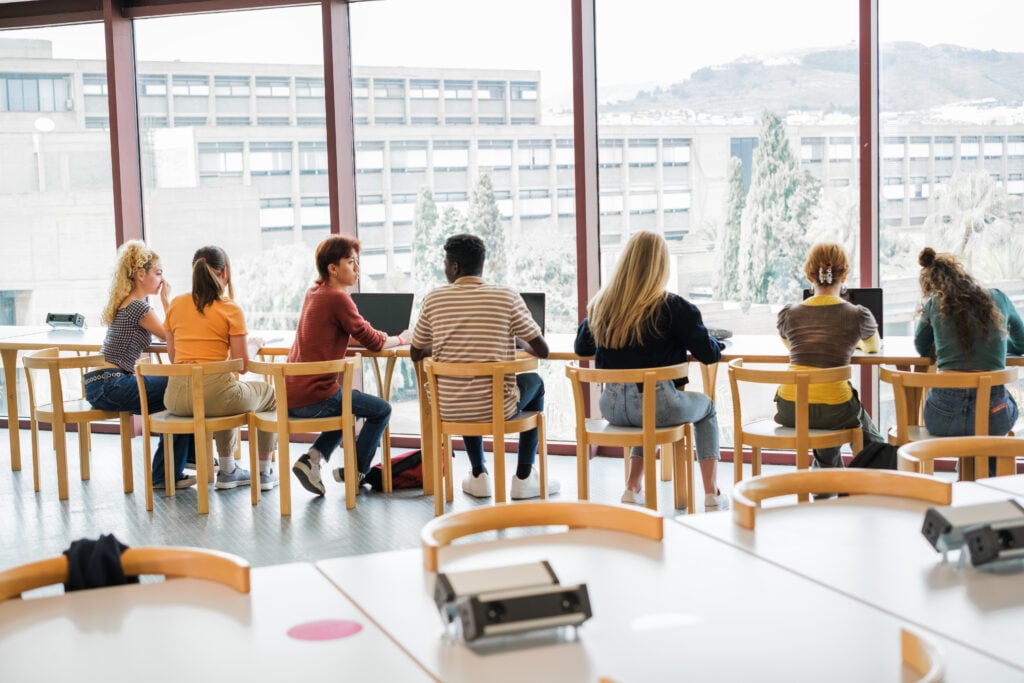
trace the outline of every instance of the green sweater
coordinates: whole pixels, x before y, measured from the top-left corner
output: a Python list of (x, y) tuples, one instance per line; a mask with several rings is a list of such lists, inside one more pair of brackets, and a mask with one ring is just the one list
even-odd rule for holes
[(1024, 354), (1024, 323), (1008, 297), (998, 289), (989, 289), (991, 294), (1004, 319), (1006, 327), (995, 334), (985, 330), (973, 329), (970, 345), (966, 348), (961, 347), (953, 322), (941, 316), (936, 298), (929, 298), (924, 305), (922, 315), (915, 332), (915, 347), (919, 354), (935, 358), (939, 370), (979, 371), (1004, 369), (1007, 352), (1016, 355)]

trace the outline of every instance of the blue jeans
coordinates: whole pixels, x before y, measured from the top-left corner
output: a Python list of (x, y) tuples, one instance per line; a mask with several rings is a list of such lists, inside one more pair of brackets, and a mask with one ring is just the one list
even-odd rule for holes
[[(523, 373), (516, 375), (516, 381), (520, 396), (516, 412), (533, 411), (544, 411), (544, 382), (537, 373)], [(517, 476), (524, 478), (528, 475), (534, 463), (539, 441), (538, 430), (534, 428), (519, 434)], [(474, 474), (486, 470), (484, 459), (483, 438), (479, 436), (463, 436), (463, 440)]]
[[(656, 383), (655, 412), (657, 428), (689, 423), (693, 423), (697, 460), (720, 460), (717, 414), (713, 401), (704, 393), (677, 389), (671, 379)], [(623, 384), (606, 384), (599, 403), (603, 417), (612, 425), (642, 427), (642, 408), (643, 394), (635, 383)], [(631, 457), (642, 457), (643, 449), (639, 445), (631, 448)]]
[[(129, 411), (135, 414), (141, 414), (141, 406), (136, 375), (123, 374), (102, 380), (88, 382), (89, 378), (103, 373), (110, 373), (110, 370), (98, 370), (86, 373), (85, 397), (93, 407), (100, 410)], [(194, 435), (178, 435), (173, 440), (174, 448), (175, 478), (181, 478), (188, 457), (195, 454)], [(149, 409), (151, 413), (164, 410), (164, 393), (168, 378), (160, 377), (144, 377)], [(160, 438), (153, 459), (152, 470), (154, 482), (164, 482), (164, 439)]]
[[(380, 398), (354, 389), (352, 395), (352, 410), (355, 417), (366, 419), (356, 441), (357, 467), (361, 475), (368, 472), (381, 439), (390, 419), (392, 408), (388, 402)], [(340, 416), (342, 409), (342, 398), (340, 389), (334, 395), (309, 406), (288, 409), (290, 417), (309, 418)], [(313, 445), (326, 462), (332, 453), (342, 441), (343, 435), (341, 429), (322, 433), (318, 436)]]
[[(975, 431), (976, 389), (931, 389), (926, 400), (924, 413), (925, 425), (930, 434), (938, 436), (973, 436)], [(1004, 386), (995, 386), (990, 389), (989, 436), (1005, 435), (1013, 428), (1019, 413), (1017, 404)], [(989, 458), (989, 476), (995, 476), (995, 458)]]

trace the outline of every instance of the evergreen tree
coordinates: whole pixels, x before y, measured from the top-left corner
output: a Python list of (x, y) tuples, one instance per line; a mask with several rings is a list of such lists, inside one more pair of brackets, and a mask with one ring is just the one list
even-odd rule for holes
[(485, 279), (496, 284), (505, 284), (507, 279), (507, 261), (504, 231), (490, 176), (485, 174), (480, 177), (473, 192), (469, 208), (469, 223), (472, 232), (483, 240), (487, 251), (487, 258), (485, 268)]
[(781, 117), (766, 111), (762, 117), (758, 146), (753, 155), (751, 184), (742, 216), (740, 267), (741, 298), (746, 303), (781, 303), (799, 299), (804, 279), (802, 268), (809, 246), (808, 231), (820, 192), (819, 183), (801, 168), (790, 147)]
[(717, 273), (715, 285), (715, 297), (720, 300), (728, 300), (735, 301), (740, 299), (740, 283), (739, 260), (742, 216), (746, 200), (746, 189), (744, 185), (742, 160), (733, 156), (728, 163), (728, 191), (726, 203), (726, 215), (719, 234), (717, 258)]
[(414, 234), (412, 246), (414, 289), (418, 299), (433, 288), (445, 282), (443, 268), (443, 242), (438, 245), (437, 236), (438, 212), (430, 189), (425, 186), (418, 193), (414, 217)]
[(457, 234), (470, 233), (467, 217), (454, 207), (450, 206), (444, 210), (442, 215), (436, 232), (435, 241), (441, 251), (441, 258), (439, 266), (441, 274), (441, 281), (445, 282), (443, 271), (443, 246), (448, 237)]

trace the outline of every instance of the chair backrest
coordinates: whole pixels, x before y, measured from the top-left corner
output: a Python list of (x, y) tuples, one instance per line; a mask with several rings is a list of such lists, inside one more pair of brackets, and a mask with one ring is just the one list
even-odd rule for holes
[(824, 469), (820, 470), (805, 470), (760, 476), (744, 480), (736, 485), (733, 492), (734, 520), (739, 526), (749, 529), (754, 529), (756, 511), (762, 501), (771, 498), (789, 495), (806, 496), (810, 494), (836, 493), (851, 494), (870, 494), (913, 498), (943, 505), (951, 504), (952, 490), (951, 483), (923, 475), (883, 470), (854, 470)]
[(427, 379), (431, 416), (434, 421), (440, 423), (440, 391), (438, 378), (460, 377), (464, 378), (481, 377), (490, 378), (491, 390), (491, 420), (497, 433), (503, 434), (505, 420), (504, 389), (505, 376), (532, 370), (538, 368), (538, 360), (534, 355), (509, 361), (460, 363), (456, 362), (438, 362), (431, 358), (424, 359), (424, 369)]
[[(122, 567), (126, 576), (152, 575), (163, 575), (169, 578), (178, 577), (198, 578), (222, 583), (242, 593), (248, 593), (250, 589), (250, 564), (242, 558), (228, 553), (208, 549), (181, 547), (140, 547), (126, 549), (121, 556)], [(18, 597), (26, 591), (58, 583), (65, 583), (68, 579), (68, 556), (63, 555), (22, 565), (0, 572), (0, 601)]]
[[(900, 447), (897, 453), (897, 466), (899, 470), (929, 474), (933, 472), (933, 461), (938, 458), (997, 457), (997, 477), (1016, 473), (1015, 458), (1024, 456), (1024, 438), (1004, 436), (963, 436), (930, 439), (907, 443)], [(977, 471), (988, 471), (985, 466)]]
[(687, 377), (689, 364), (685, 363), (662, 367), (631, 369), (601, 369), (581, 367), (577, 364), (571, 363), (566, 366), (565, 372), (571, 383), (574, 398), (578, 441), (584, 441), (582, 432), (586, 429), (586, 418), (585, 385), (592, 383), (634, 383), (642, 385), (642, 422), (645, 439), (644, 447), (646, 452), (652, 452), (655, 447), (654, 438), (654, 431), (656, 427), (656, 392), (655, 385), (661, 381), (682, 379)]
[(991, 387), (1004, 385), (1017, 379), (1017, 367), (1011, 367), (1000, 370), (973, 372), (927, 372), (923, 373), (897, 370), (881, 366), (880, 371), (880, 380), (892, 384), (896, 411), (897, 442), (901, 444), (906, 443), (910, 440), (908, 429), (909, 425), (918, 423), (920, 411), (923, 405), (923, 391), (934, 388), (959, 389), (977, 389), (975, 409), (975, 435), (988, 435), (990, 396)]
[(361, 356), (357, 354), (339, 359), (309, 362), (270, 362), (250, 360), (248, 366), (249, 371), (267, 376), (271, 379), (275, 392), (277, 420), (284, 425), (288, 420), (287, 377), (336, 374), (340, 374), (342, 401), (342, 416), (352, 416), (352, 389), (354, 374), (361, 361)]
[(796, 393), (795, 410), (795, 427), (798, 439), (808, 433), (809, 425), (808, 411), (810, 386), (850, 380), (851, 374), (850, 366), (816, 369), (794, 369), (778, 366), (771, 368), (760, 367), (754, 368), (745, 367), (740, 357), (729, 362), (728, 371), (733, 403), (734, 429), (736, 433), (741, 433), (743, 424), (742, 411), (742, 402), (739, 386), (740, 382), (776, 385), (794, 385)]
[(426, 571), (436, 572), (438, 567), (438, 549), (459, 538), (491, 530), (534, 526), (567, 525), (570, 529), (587, 528), (624, 532), (659, 541), (663, 538), (664, 518), (656, 512), (641, 508), (630, 508), (585, 502), (546, 502), (502, 504), (442, 515), (428, 522), (420, 533)]
[[(51, 400), (57, 419), (62, 419), (63, 411), (63, 382), (61, 374), (62, 370), (76, 369), (80, 370), (103, 367), (114, 367), (100, 354), (65, 356), (61, 355), (59, 348), (54, 347), (39, 350), (25, 355), (22, 360), (26, 370), (44, 370), (48, 372)], [(36, 407), (35, 392), (31, 372), (26, 372), (26, 376), (30, 405), (30, 410), (34, 413)]]
[(940, 650), (933, 642), (921, 636), (906, 629), (901, 629), (901, 658), (904, 664), (921, 676), (916, 683), (943, 683), (945, 674), (945, 666), (944, 659)]
[(231, 372), (240, 373), (243, 367), (243, 359), (232, 359), (223, 361), (207, 363), (188, 363), (162, 364), (143, 359), (136, 364), (136, 372), (140, 386), (140, 396), (141, 412), (145, 420), (150, 413), (146, 392), (142, 386), (143, 378), (148, 376), (169, 377), (183, 377), (192, 379), (193, 415), (205, 416), (205, 402), (203, 388), (203, 377)]

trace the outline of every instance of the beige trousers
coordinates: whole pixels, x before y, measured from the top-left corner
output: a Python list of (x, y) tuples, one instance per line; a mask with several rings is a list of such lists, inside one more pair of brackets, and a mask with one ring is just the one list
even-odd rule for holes
[[(231, 372), (209, 376), (204, 379), (204, 396), (206, 415), (211, 417), (274, 410), (276, 405), (273, 387), (266, 382), (238, 381)], [(163, 400), (168, 411), (175, 415), (192, 416), (191, 378), (170, 377)], [(237, 442), (236, 429), (214, 432), (214, 437), (219, 457), (233, 456)], [(258, 436), (258, 451), (261, 456), (269, 455), (276, 447), (276, 433), (259, 431)]]

